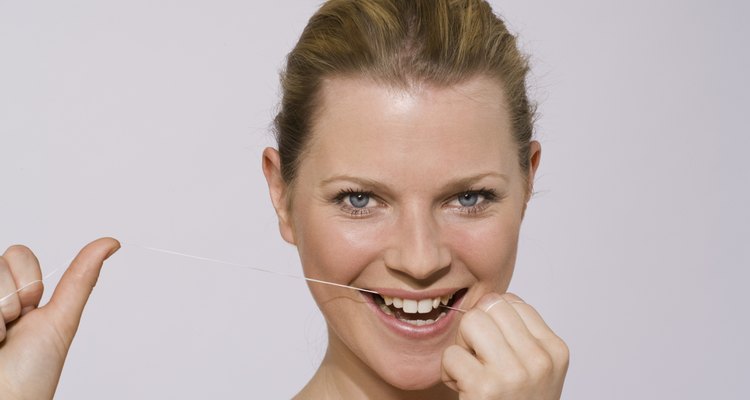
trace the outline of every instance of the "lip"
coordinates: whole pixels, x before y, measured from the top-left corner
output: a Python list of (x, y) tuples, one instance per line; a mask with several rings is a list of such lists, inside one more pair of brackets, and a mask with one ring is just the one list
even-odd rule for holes
[[(442, 335), (449, 331), (452, 324), (458, 313), (455, 310), (445, 309), (446, 315), (435, 322), (431, 324), (418, 326), (401, 321), (395, 317), (386, 315), (375, 301), (372, 295), (366, 293), (360, 292), (360, 294), (366, 301), (371, 310), (388, 329), (399, 336), (411, 339), (425, 339), (437, 337)], [(376, 288), (371, 289), (376, 291), (382, 295), (407, 299), (423, 299), (449, 295), (461, 290), (461, 288), (449, 289), (441, 289), (419, 292), (412, 292), (398, 289)], [(465, 294), (452, 305), (454, 307), (459, 307), (465, 296)]]

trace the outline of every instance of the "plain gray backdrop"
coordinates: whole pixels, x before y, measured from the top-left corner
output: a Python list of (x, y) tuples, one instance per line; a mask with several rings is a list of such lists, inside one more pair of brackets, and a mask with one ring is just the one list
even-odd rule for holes
[[(305, 0), (265, 1), (42, 1), (0, 0), (0, 249), (21, 242), (36, 250), (46, 272), (66, 263), (84, 243), (106, 234), (126, 241), (121, 251), (108, 261), (89, 304), (61, 379), (57, 399), (120, 399), (289, 398), (307, 382), (326, 348), (325, 324), (302, 281), (138, 250), (127, 243), (155, 246), (292, 273), (301, 272), (295, 249), (281, 240), (260, 167), (261, 150), (274, 143), (269, 129), (278, 101), (278, 70), (318, 2)], [(748, 3), (662, 0), (611, 1), (495, 1), (491, 2), (518, 35), (533, 64), (532, 95), (541, 104), (537, 133), (543, 147), (541, 171), (522, 232), (519, 259), (511, 289), (535, 306), (571, 348), (572, 356), (563, 399), (745, 399), (750, 334), (745, 289), (749, 279), (748, 140)]]

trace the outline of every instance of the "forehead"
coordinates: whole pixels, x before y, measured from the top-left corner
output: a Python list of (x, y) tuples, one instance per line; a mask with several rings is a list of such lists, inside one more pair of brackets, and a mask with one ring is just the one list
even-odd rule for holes
[(473, 173), (498, 172), (509, 175), (514, 174), (517, 163), (516, 146), (512, 140), (510, 123), (501, 85), (492, 79), (479, 77), (450, 87), (438, 87), (426, 85), (405, 88), (395, 87), (361, 78), (339, 78), (327, 80), (322, 87), (320, 107), (312, 128), (308, 150), (302, 161), (299, 178), (324, 179), (337, 174), (355, 175), (387, 183), (410, 185), (441, 179), (458, 179)]

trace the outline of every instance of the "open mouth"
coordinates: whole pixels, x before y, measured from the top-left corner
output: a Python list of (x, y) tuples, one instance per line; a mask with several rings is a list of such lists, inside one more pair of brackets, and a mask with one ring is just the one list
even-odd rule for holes
[(371, 295), (375, 303), (383, 313), (406, 323), (417, 326), (433, 324), (446, 316), (451, 310), (444, 306), (451, 307), (461, 299), (468, 289), (464, 288), (450, 295), (432, 298), (418, 299), (406, 299), (381, 295), (372, 293)]

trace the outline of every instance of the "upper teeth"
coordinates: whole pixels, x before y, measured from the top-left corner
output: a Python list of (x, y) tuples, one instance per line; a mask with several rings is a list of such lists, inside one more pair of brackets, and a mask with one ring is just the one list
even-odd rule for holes
[(446, 296), (416, 300), (414, 299), (404, 299), (396, 297), (382, 296), (386, 305), (392, 305), (396, 308), (402, 309), (406, 313), (416, 313), (425, 314), (430, 312), (434, 309), (436, 309), (441, 305), (447, 305), (453, 295), (446, 295)]

